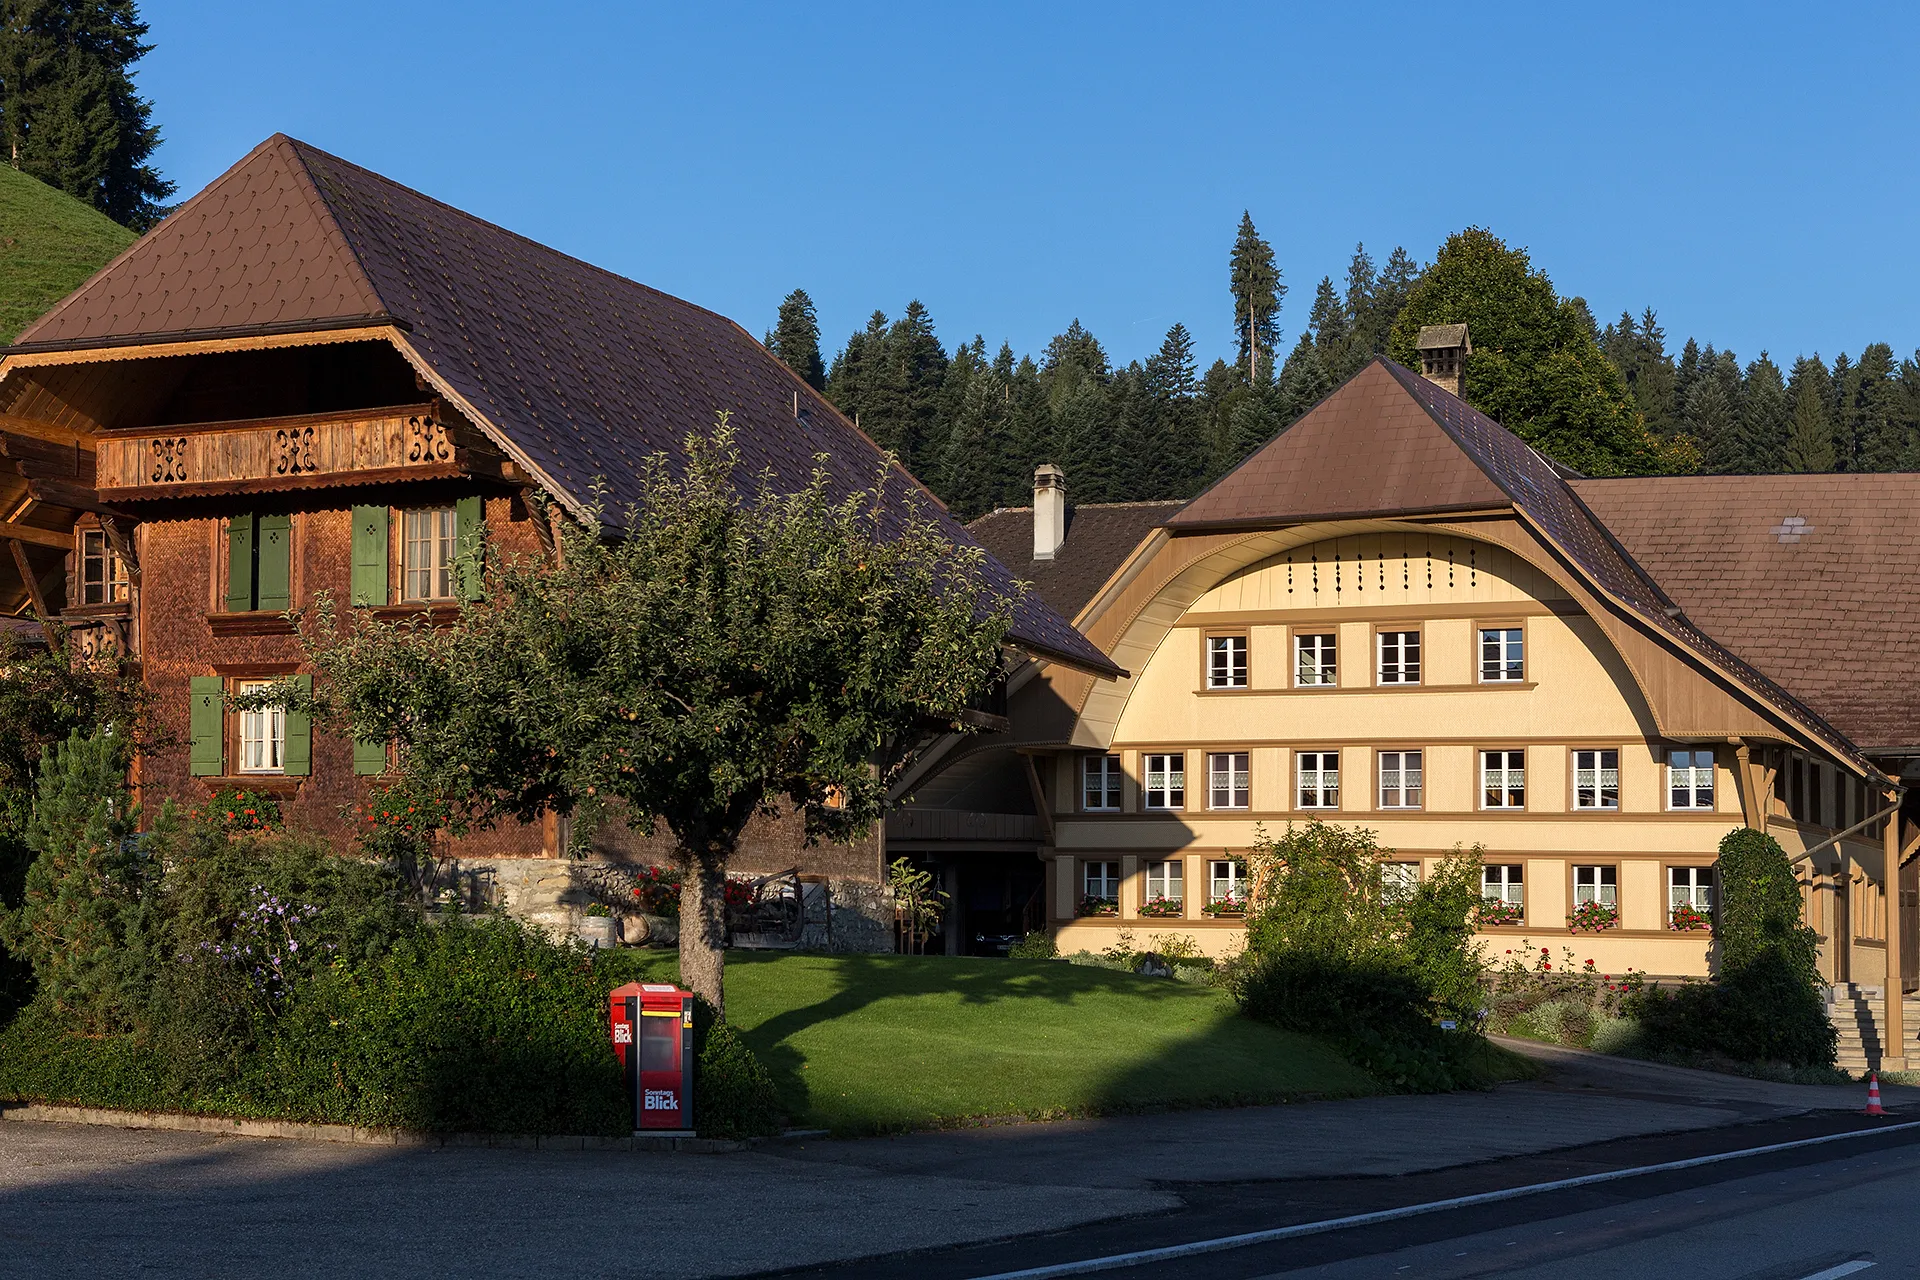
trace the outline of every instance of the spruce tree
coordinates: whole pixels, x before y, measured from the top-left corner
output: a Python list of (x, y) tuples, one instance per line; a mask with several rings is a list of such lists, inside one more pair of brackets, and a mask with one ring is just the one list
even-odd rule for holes
[(1327, 395), (1336, 384), (1325, 364), (1318, 344), (1304, 331), (1283, 366), (1279, 381), (1279, 418), (1282, 426), (1290, 425)]
[(1793, 406), (1788, 438), (1784, 452), (1783, 465), (1786, 471), (1796, 473), (1825, 473), (1835, 470), (1834, 433), (1827, 412), (1827, 372), (1817, 355), (1796, 360), (1790, 382)]
[(1835, 357), (1827, 382), (1826, 412), (1833, 429), (1835, 462), (1834, 469), (1841, 471), (1856, 471), (1854, 462), (1856, 447), (1851, 413), (1852, 399), (1858, 384), (1851, 358), (1843, 351)]
[(1259, 236), (1249, 212), (1245, 212), (1230, 257), (1230, 291), (1233, 299), (1235, 328), (1238, 342), (1238, 364), (1245, 372), (1248, 383), (1257, 386), (1272, 378), (1273, 353), (1278, 341), (1278, 316), (1287, 290), (1270, 245)]
[(166, 215), (165, 201), (176, 189), (149, 162), (161, 138), (151, 119), (151, 102), (135, 92), (131, 67), (151, 50), (134, 0), (0, 0), (0, 129), (3, 133), (8, 164), (89, 204), (122, 225), (143, 233)]
[(1793, 406), (1781, 371), (1764, 350), (1760, 357), (1747, 366), (1740, 412), (1739, 471), (1745, 474), (1771, 474), (1784, 470), (1788, 441), (1792, 428)]
[(1906, 426), (1898, 411), (1899, 390), (1894, 378), (1896, 369), (1891, 347), (1885, 343), (1874, 343), (1864, 347), (1854, 373), (1849, 419), (1856, 445), (1856, 470), (1871, 472), (1885, 472), (1897, 469), (1908, 455)]
[(1369, 308), (1364, 322), (1355, 322), (1356, 343), (1363, 348), (1366, 358), (1387, 353), (1392, 331), (1421, 274), (1421, 268), (1404, 247), (1396, 246), (1374, 281)]
[(871, 315), (865, 329), (852, 335), (834, 360), (827, 377), (827, 395), (837, 408), (865, 431), (865, 417), (870, 407), (873, 383), (885, 358), (888, 320), (883, 311), (875, 310)]
[(795, 289), (780, 304), (775, 328), (767, 335), (766, 344), (769, 350), (813, 388), (824, 391), (826, 384), (826, 372), (822, 359), (819, 341), (820, 334), (814, 305), (805, 290)]

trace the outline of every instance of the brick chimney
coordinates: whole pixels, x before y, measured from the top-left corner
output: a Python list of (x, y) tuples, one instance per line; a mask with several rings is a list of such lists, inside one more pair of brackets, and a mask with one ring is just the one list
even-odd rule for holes
[(1461, 394), (1461, 382), (1465, 360), (1471, 353), (1468, 326), (1464, 324), (1422, 326), (1419, 332), (1416, 345), (1421, 360), (1423, 376), (1457, 396)]
[(1066, 530), (1066, 507), (1067, 497), (1063, 469), (1049, 462), (1038, 467), (1034, 474), (1033, 508), (1034, 512), (1033, 535), (1033, 558), (1037, 561), (1051, 561), (1064, 541)]

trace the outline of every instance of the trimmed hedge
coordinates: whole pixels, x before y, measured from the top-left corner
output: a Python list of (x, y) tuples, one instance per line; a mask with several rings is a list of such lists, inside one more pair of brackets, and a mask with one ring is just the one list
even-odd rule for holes
[[(79, 1035), (43, 1001), (31, 1005), (0, 1033), (0, 1098), (451, 1132), (624, 1134), (631, 1119), (607, 1033), (606, 999), (623, 966), (577, 944), (557, 943), (507, 918), (487, 917), (416, 929), (376, 960), (335, 963), (293, 991), (278, 1016), (253, 1015), (235, 1051), (224, 1056), (195, 1054), (192, 1036), (131, 1033), (102, 1036)], [(745, 1137), (776, 1132), (782, 1119), (768, 1073), (729, 1027), (696, 1018), (696, 1129), (710, 1136)]]

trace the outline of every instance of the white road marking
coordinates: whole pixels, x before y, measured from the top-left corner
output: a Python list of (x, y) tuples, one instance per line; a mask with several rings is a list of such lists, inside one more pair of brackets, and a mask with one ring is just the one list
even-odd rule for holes
[[(1088, 1274), (1274, 1242), (1603, 1183), (1650, 1174), (1683, 1170), (1749, 1157), (1827, 1144), (1857, 1137), (1920, 1129), (1920, 1120), (1901, 1123), (1563, 1179), (1325, 1220), (987, 1275), (974, 1280), (1041, 1280), (1052, 1277)], [(1873, 1263), (1848, 1263), (1845, 1270), (1829, 1270), (1802, 1280), (1832, 1280), (1867, 1268)]]
[(1856, 1260), (1826, 1269), (1803, 1278), (1801, 1280), (1838, 1280), (1842, 1277), (1853, 1275), (1874, 1266), (1874, 1262), (1865, 1260)]

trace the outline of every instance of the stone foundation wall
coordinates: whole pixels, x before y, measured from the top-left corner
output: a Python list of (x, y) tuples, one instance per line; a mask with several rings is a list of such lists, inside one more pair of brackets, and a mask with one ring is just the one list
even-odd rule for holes
[[(459, 859), (448, 868), (443, 880), (469, 911), (498, 907), (524, 921), (541, 926), (557, 936), (578, 936), (587, 908), (596, 902), (607, 906), (620, 921), (623, 936), (635, 943), (666, 931), (646, 923), (635, 906), (632, 892), (638, 868), (629, 863), (537, 858)], [(803, 928), (799, 951), (859, 953), (891, 952), (894, 948), (892, 892), (885, 886), (864, 881), (838, 881), (816, 877), (802, 882)]]

